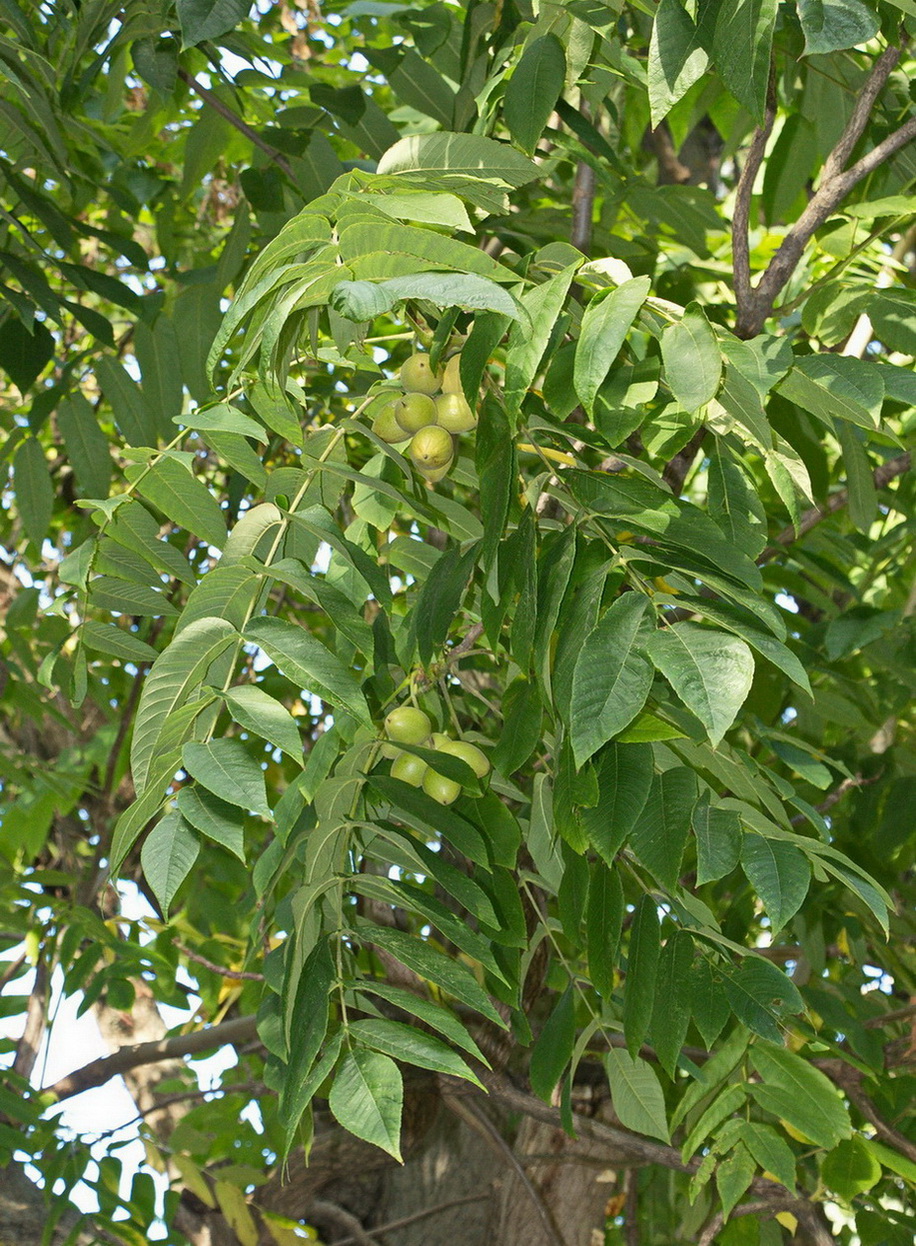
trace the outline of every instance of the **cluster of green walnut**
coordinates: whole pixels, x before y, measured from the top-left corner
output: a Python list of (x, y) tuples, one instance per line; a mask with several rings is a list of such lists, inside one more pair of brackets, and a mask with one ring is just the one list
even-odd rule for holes
[(432, 749), (444, 754), (458, 758), (467, 764), (478, 778), (484, 778), (490, 771), (490, 764), (485, 754), (477, 746), (465, 741), (452, 739), (445, 734), (433, 731), (430, 719), (422, 710), (411, 706), (402, 706), (391, 711), (385, 719), (384, 730), (389, 743), (383, 747), (384, 754), (394, 758), (391, 770), (391, 776), (423, 790), (441, 805), (453, 804), (461, 792), (461, 784), (438, 772), (421, 758), (398, 747), (405, 744)]
[(455, 435), (475, 429), (478, 417), (465, 398), (459, 374), (459, 355), (452, 356), (440, 371), (434, 373), (427, 354), (415, 353), (401, 366), (399, 377), (403, 392), (384, 406), (375, 418), (371, 429), (389, 444), (400, 446), (410, 440), (406, 452), (422, 477), (432, 484), (441, 480), (453, 465), (455, 454)]

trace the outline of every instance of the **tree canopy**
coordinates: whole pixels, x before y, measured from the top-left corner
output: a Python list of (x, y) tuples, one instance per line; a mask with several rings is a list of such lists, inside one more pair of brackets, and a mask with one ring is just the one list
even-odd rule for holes
[[(916, 426), (916, 122), (913, 0), (411, 0), (48, 0), (0, 0), (0, 377), (6, 478), (0, 547), (0, 920), (5, 1041), (0, 1144), (9, 1180), (0, 1200), (0, 1240), (289, 1246), (296, 1241), (621, 1244), (911, 1243), (916, 1185), (914, 896), (916, 501), (909, 449)], [(132, 1172), (105, 1128), (75, 1137), (57, 1121), (58, 1105), (121, 1074), (136, 1099), (148, 1166)], [(43, 1087), (38, 1052), (61, 995), (95, 1011), (113, 1053)], [(192, 1058), (229, 1044), (238, 1059), (205, 1099)], [(82, 1182), (98, 1209), (78, 1216), (68, 1196)]]

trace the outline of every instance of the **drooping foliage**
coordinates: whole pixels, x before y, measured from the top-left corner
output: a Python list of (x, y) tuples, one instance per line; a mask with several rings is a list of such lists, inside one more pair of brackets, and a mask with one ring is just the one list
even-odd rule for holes
[[(0, 3), (0, 343), (6, 464), (0, 845), (8, 1017), (41, 1015), (51, 989), (129, 1013), (138, 991), (180, 1008), (245, 1046), (243, 1089), (189, 1110), (170, 1135), (149, 1131), (148, 1152), (174, 1185), (163, 1215), (181, 1235), (181, 1189), (216, 1208), (241, 1243), (299, 1240), (257, 1198), (267, 1172), (333, 1122), (400, 1160), (405, 1077), (412, 1067), (514, 1107), (519, 1088), (574, 1136), (582, 1070), (604, 1067), (618, 1167), (641, 1166), (643, 1182), (592, 1226), (612, 1242), (780, 1242), (793, 1228), (824, 1242), (826, 1201), (840, 1241), (907, 1242), (916, 1164), (913, 1098), (914, 490), (908, 451), (915, 417), (913, 4), (758, 0), (268, 4), (229, 1)], [(119, 1196), (116, 1151), (94, 1168), (29, 1086), (40, 1028), (11, 1052), (0, 1145), (30, 1159), (47, 1185), (89, 1180), (107, 1240), (140, 1241), (158, 1214), (146, 1173)], [(393, 406), (417, 366), (432, 379), (414, 427)], [(125, 881), (139, 885), (156, 916), (130, 920), (119, 911)], [(397, 707), (422, 710), (433, 734), (383, 728)], [(238, 1121), (256, 1097), (264, 1133)], [(440, 383), (460, 401), (434, 412)]]

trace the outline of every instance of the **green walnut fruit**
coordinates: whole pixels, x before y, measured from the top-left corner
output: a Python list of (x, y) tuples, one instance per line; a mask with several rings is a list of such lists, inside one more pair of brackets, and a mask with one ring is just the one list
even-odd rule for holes
[(418, 468), (419, 473), (428, 484), (432, 485), (437, 483), (448, 475), (454, 461), (449, 459), (449, 462), (442, 467), (437, 469), (427, 470)]
[(409, 753), (401, 753), (391, 766), (391, 776), (415, 787), (425, 786), (426, 777), (429, 772), (429, 768), (423, 760)]
[(394, 405), (393, 411), (395, 420), (403, 432), (409, 435), (436, 423), (437, 416), (435, 403), (431, 397), (425, 394), (414, 392), (404, 394)]
[(446, 734), (439, 732), (433, 732), (428, 743), (429, 748), (444, 751), (446, 745), (452, 743), (451, 738)]
[(476, 427), (478, 422), (477, 416), (468, 403), (463, 394), (455, 393), (444, 393), (435, 398), (436, 420), (437, 425), (452, 433), (460, 433), (469, 431)]
[(484, 778), (489, 772), (491, 768), (488, 758), (477, 746), (465, 741), (455, 741), (449, 740), (447, 744), (441, 747), (440, 751), (446, 754), (457, 757), (468, 764), (478, 778)]
[(383, 440), (390, 444), (396, 444), (405, 441), (409, 435), (397, 421), (395, 409), (397, 405), (397, 400), (393, 400), (379, 411), (372, 423), (372, 431)]
[(441, 386), (443, 394), (456, 394), (464, 396), (464, 392), (460, 377), (460, 355), (454, 355), (447, 362), (443, 370)]
[(454, 456), (454, 446), (451, 434), (446, 430), (433, 424), (416, 432), (410, 443), (408, 454), (415, 466), (426, 474), (448, 468)]
[(394, 742), (415, 745), (424, 745), (430, 737), (432, 727), (429, 717), (422, 711), (412, 706), (402, 706), (390, 711), (385, 720), (384, 726), (386, 737)]
[(454, 802), (461, 792), (460, 784), (438, 773), (428, 766), (422, 780), (422, 785), (424, 792), (442, 805), (448, 805)]
[(404, 389), (409, 392), (431, 395), (439, 391), (441, 378), (440, 374), (434, 373), (430, 365), (429, 356), (421, 353), (415, 353), (407, 359), (400, 369), (400, 381)]

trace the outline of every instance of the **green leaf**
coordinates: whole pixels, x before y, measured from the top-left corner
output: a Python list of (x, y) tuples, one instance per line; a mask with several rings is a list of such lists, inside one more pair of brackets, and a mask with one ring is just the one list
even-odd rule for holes
[(740, 1127), (740, 1137), (751, 1154), (763, 1170), (772, 1174), (792, 1192), (795, 1185), (795, 1156), (786, 1141), (769, 1126), (748, 1121), (743, 1121)]
[(224, 847), (244, 863), (245, 859), (243, 822), (237, 807), (220, 799), (204, 789), (193, 786), (183, 786), (178, 793), (177, 806), (185, 820), (214, 842)]
[(476, 442), (476, 462), (480, 485), (480, 508), (484, 531), (480, 557), (483, 565), (489, 568), (503, 535), (511, 499), (517, 476), (517, 457), (511, 428), (502, 405), (495, 397), (487, 393), (482, 404)]
[(586, 639), (574, 668), (570, 710), (571, 740), (576, 766), (580, 767), (602, 746), (631, 723), (645, 704), (652, 682), (652, 667), (641, 654), (646, 642), (645, 623), (649, 602), (642, 593), (632, 592), (618, 597)]
[(723, 1215), (727, 1218), (749, 1187), (753, 1178), (756, 1166), (753, 1158), (746, 1147), (739, 1143), (716, 1167), (716, 1184), (722, 1204)]
[(188, 414), (177, 414), (171, 422), (202, 432), (219, 432), (234, 433), (263, 443), (267, 439), (264, 429), (258, 422), (227, 403), (221, 403), (216, 405), (199, 409)]
[(301, 764), (303, 756), (303, 743), (295, 720), (284, 706), (256, 685), (242, 684), (227, 690), (221, 694), (236, 722), (259, 735), (265, 740)]
[(758, 122), (762, 122), (765, 108), (773, 35), (778, 7), (777, 0), (731, 0), (719, 7), (713, 38), (713, 52), (716, 69), (729, 90), (751, 113)]
[(695, 773), (687, 767), (678, 766), (655, 776), (648, 798), (631, 832), (630, 843), (632, 851), (664, 886), (673, 891), (677, 883), (684, 851), (690, 831), (692, 810), (697, 798), (697, 781)]
[(318, 940), (307, 956), (293, 985), (295, 995), (288, 1013), (288, 1049), (286, 1074), (280, 1092), (280, 1118), (285, 1124), (285, 1151), (289, 1151), (302, 1114), (317, 1086), (310, 1084), (309, 1075), (326, 1036), (329, 1018), (329, 994), (335, 975), (329, 936)]
[(176, 0), (177, 15), (182, 35), (182, 49), (207, 41), (218, 39), (233, 29), (247, 14), (250, 8), (249, 0)]
[(651, 1038), (660, 1062), (670, 1077), (674, 1078), (675, 1070), (691, 1019), (691, 969), (694, 953), (693, 939), (685, 930), (678, 930), (666, 940), (660, 955), (656, 994), (651, 1029)]
[(548, 1102), (572, 1056), (576, 1035), (574, 1004), (574, 990), (571, 984), (562, 994), (546, 1022), (532, 1050), (529, 1068), (529, 1077), (532, 1089), (536, 1095)]
[(231, 739), (220, 739), (202, 743), (187, 743), (182, 750), (182, 762), (189, 774), (211, 793), (230, 804), (270, 818), (271, 812), (266, 793), (264, 773), (260, 765), (249, 753), (241, 742)]
[(791, 844), (767, 838), (754, 832), (747, 832), (744, 837), (741, 852), (742, 868), (761, 899), (771, 923), (773, 936), (791, 919), (801, 906), (807, 893), (811, 875), (810, 865), (804, 854)]
[(355, 985), (359, 993), (376, 995), (442, 1033), (452, 1044), (459, 1047), (489, 1068), (488, 1062), (462, 1025), (449, 1011), (411, 991), (381, 982), (362, 980)]
[(623, 919), (624, 901), (619, 871), (608, 867), (602, 860), (591, 861), (586, 916), (586, 939), (589, 973), (596, 990), (606, 998), (610, 998), (614, 983), (614, 972)]
[(708, 55), (702, 44), (699, 31), (678, 0), (661, 0), (656, 12), (650, 44), (647, 74), (652, 128), (657, 128), (673, 107), (706, 71), (708, 63)]
[(129, 481), (136, 484), (138, 491), (178, 526), (186, 528), (208, 544), (221, 549), (226, 542), (227, 532), (224, 515), (215, 499), (206, 486), (176, 459), (163, 457), (147, 468), (137, 465), (128, 468), (125, 473)]
[(531, 42), (526, 48), (507, 85), (503, 108), (505, 123), (513, 139), (529, 156), (533, 152), (563, 87), (566, 73), (566, 57), (563, 46), (553, 34), (547, 34)]
[(112, 576), (103, 575), (91, 580), (89, 587), (90, 601), (95, 608), (116, 612), (125, 615), (148, 616), (173, 616), (179, 613), (164, 594), (146, 586), (141, 585)]
[(691, 821), (697, 844), (697, 869), (696, 884), (700, 886), (726, 876), (737, 866), (741, 855), (742, 831), (739, 817), (736, 811), (719, 808), (711, 804), (709, 792), (705, 790), (693, 810)]
[(741, 1021), (757, 1034), (773, 1042), (781, 1041), (777, 1022), (804, 1012), (804, 1003), (795, 985), (778, 967), (757, 956), (748, 956), (735, 972), (723, 974), (725, 991), (732, 1009)]
[(880, 1180), (882, 1173), (881, 1165), (872, 1150), (869, 1142), (857, 1135), (842, 1141), (824, 1158), (821, 1168), (821, 1178), (825, 1185), (847, 1202), (870, 1189)]
[(179, 358), (179, 344), (175, 324), (166, 314), (160, 313), (152, 329), (141, 320), (135, 326), (133, 344), (134, 352), (142, 374), (142, 391), (145, 405), (152, 414), (159, 434), (167, 439), (171, 419), (183, 409), (183, 389), (180, 370), (176, 365)]
[(403, 1086), (400, 1071), (394, 1061), (384, 1054), (358, 1048), (345, 1055), (336, 1073), (329, 1097), (329, 1108), (339, 1124), (355, 1136), (384, 1150), (400, 1162), (400, 1134), (403, 1099)]
[(478, 556), (479, 547), (475, 542), (463, 554), (456, 548), (446, 551), (433, 568), (416, 601), (411, 620), (421, 662), (426, 665), (443, 646), (457, 614)]
[(635, 1058), (648, 1033), (653, 1011), (660, 947), (660, 930), (656, 904), (651, 895), (644, 894), (637, 904), (631, 928), (623, 1006), (623, 1026), (628, 1052)]
[(462, 178), (489, 181), (506, 188), (518, 188), (538, 176), (537, 166), (508, 145), (480, 135), (441, 132), (436, 134), (414, 135), (400, 140), (379, 160), (377, 174), (427, 174), (440, 172)]
[(141, 850), (141, 864), (147, 880), (160, 906), (163, 916), (167, 917), (173, 899), (179, 888), (190, 872), (199, 854), (199, 839), (193, 828), (189, 826), (177, 811), (165, 816), (147, 836)]
[(33, 323), (31, 333), (17, 318), (7, 314), (0, 322), (0, 368), (4, 369), (15, 386), (25, 395), (53, 357), (55, 348), (55, 339), (44, 324), (37, 322)]
[(372, 721), (365, 699), (354, 676), (335, 655), (303, 628), (278, 618), (267, 617), (253, 620), (246, 627), (244, 637), (247, 642), (257, 644), (284, 675), (300, 688), (320, 697), (333, 705), (339, 705), (348, 710), (363, 724), (370, 726)]
[(388, 927), (382, 927), (360, 922), (358, 926), (359, 936), (364, 942), (376, 944), (392, 953), (406, 966), (440, 987), (455, 998), (473, 1008), (502, 1028), (507, 1027), (471, 972), (460, 962), (454, 961), (435, 951), (423, 941), (410, 935)]
[(507, 411), (512, 417), (518, 413), (523, 399), (535, 377), (561, 312), (574, 276), (583, 261), (580, 259), (557, 273), (546, 281), (523, 294), (520, 301), (531, 325), (517, 323), (510, 334), (506, 360), (505, 383), (503, 397)]
[(102, 391), (112, 410), (115, 423), (128, 444), (134, 446), (151, 446), (156, 444), (157, 432), (154, 414), (148, 409), (139, 386), (119, 362), (107, 356), (102, 356), (94, 361), (94, 369)]
[(760, 1106), (787, 1121), (818, 1146), (831, 1150), (842, 1140), (850, 1137), (852, 1131), (848, 1113), (837, 1090), (822, 1072), (798, 1055), (767, 1043), (756, 1043), (751, 1050), (751, 1062), (762, 1079), (760, 1083), (751, 1083), (749, 1090)]
[(425, 300), (439, 307), (456, 307), (493, 311), (518, 321), (522, 316), (514, 298), (492, 280), (471, 273), (427, 272), (380, 282), (360, 281), (352, 282), (344, 281), (335, 286), (329, 302), (337, 313), (347, 319), (357, 322), (372, 320), (406, 299)]
[(659, 671), (668, 679), (678, 696), (706, 727), (713, 746), (717, 746), (733, 722), (749, 692), (753, 678), (754, 660), (747, 643), (737, 638), (688, 622), (673, 625), (653, 633), (646, 647), (647, 653)]
[(756, 558), (766, 545), (767, 535), (766, 511), (756, 491), (744, 471), (723, 449), (721, 439), (717, 439), (717, 445), (710, 457), (708, 472), (708, 508), (732, 542), (752, 558)]
[(219, 658), (239, 636), (230, 623), (220, 618), (202, 618), (185, 628), (158, 657), (143, 683), (137, 709), (136, 721), (131, 748), (131, 769), (136, 790), (139, 795), (146, 785), (157, 751), (158, 742), (169, 717), (201, 687), (213, 662)]
[(867, 535), (878, 513), (878, 497), (870, 464), (861, 440), (862, 435), (843, 421), (835, 428), (842, 451), (847, 480), (849, 514), (856, 528)]
[(366, 1047), (397, 1059), (435, 1072), (469, 1081), (483, 1089), (483, 1085), (464, 1060), (451, 1051), (444, 1043), (418, 1029), (399, 1022), (378, 1018), (351, 1022), (348, 1033), (358, 1042)]
[(671, 1140), (665, 1110), (664, 1097), (660, 1083), (650, 1064), (644, 1060), (618, 1048), (610, 1048), (605, 1057), (605, 1061), (615, 1113), (623, 1126), (639, 1134), (657, 1138), (667, 1143)]
[(111, 452), (108, 439), (102, 431), (92, 406), (81, 393), (75, 392), (58, 406), (56, 419), (82, 497), (103, 498), (108, 496), (112, 472)]
[(651, 284), (649, 277), (638, 277), (624, 282), (614, 290), (594, 297), (585, 310), (575, 354), (573, 382), (576, 395), (589, 414), (593, 414), (595, 401), (598, 391), (608, 374), (649, 291)]
[(854, 47), (873, 39), (880, 27), (880, 17), (859, 0), (798, 0), (798, 14), (805, 37), (804, 54), (809, 56), (829, 53)]
[(716, 395), (722, 375), (722, 356), (718, 341), (701, 308), (695, 302), (687, 308), (682, 319), (664, 330), (661, 337), (661, 348), (667, 384), (679, 404), (688, 412), (696, 412)]
[(609, 866), (613, 866), (614, 859), (635, 825), (648, 799), (653, 779), (653, 755), (651, 747), (643, 744), (618, 744), (610, 744), (602, 751), (598, 764), (599, 799), (595, 805), (581, 810), (581, 822), (591, 845)]
[(885, 390), (883, 375), (868, 361), (828, 353), (799, 357), (790, 372), (777, 386), (778, 392), (818, 418), (832, 431), (834, 418), (842, 419), (871, 431), (879, 427)]
[(157, 651), (131, 632), (116, 625), (99, 623), (93, 620), (86, 620), (81, 627), (80, 634), (82, 642), (88, 649), (133, 662), (150, 663), (158, 657)]
[(118, 507), (106, 529), (106, 534), (115, 542), (139, 555), (156, 570), (183, 583), (195, 586), (198, 582), (197, 574), (184, 555), (169, 542), (159, 538), (159, 525), (145, 506), (138, 502), (132, 502)]
[(725, 992), (722, 976), (715, 971), (708, 957), (700, 956), (695, 960), (691, 972), (691, 1005), (694, 1022), (708, 1048), (712, 1048), (715, 1041), (729, 1020), (730, 1010), (728, 998)]
[(37, 438), (30, 436), (22, 440), (16, 450), (14, 458), (14, 479), (16, 494), (16, 504), (28, 537), (40, 549), (49, 529), (54, 505), (54, 491), (49, 472), (49, 466), (41, 445)]

